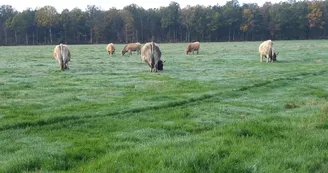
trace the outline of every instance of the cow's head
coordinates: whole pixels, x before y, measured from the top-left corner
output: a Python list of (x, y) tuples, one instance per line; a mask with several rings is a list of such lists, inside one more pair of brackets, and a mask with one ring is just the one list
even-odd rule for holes
[(280, 52), (275, 53), (274, 51), (272, 59), (273, 61), (277, 61), (277, 56), (279, 53)]
[(121, 52), (121, 55), (124, 56), (124, 55), (127, 51), (123, 49)]
[(185, 54), (188, 55), (188, 52), (191, 52), (187, 49), (189, 48), (185, 49)]
[(158, 62), (158, 70), (162, 71), (163, 69), (163, 62), (164, 61), (160, 60)]

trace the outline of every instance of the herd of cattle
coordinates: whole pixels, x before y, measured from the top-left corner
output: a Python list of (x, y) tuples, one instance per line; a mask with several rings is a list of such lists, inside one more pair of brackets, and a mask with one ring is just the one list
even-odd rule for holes
[[(140, 55), (142, 60), (148, 64), (150, 68), (150, 72), (155, 72), (163, 70), (163, 63), (164, 63), (161, 59), (162, 53), (157, 43), (151, 42), (146, 43), (142, 46), (139, 42), (135, 43), (130, 43), (124, 46), (121, 53), (122, 57), (127, 51), (129, 55), (132, 55), (132, 52), (137, 52), (137, 55)], [(63, 71), (69, 69), (68, 62), (70, 61), (71, 55), (69, 48), (65, 44), (60, 44), (55, 46), (53, 53), (53, 57), (58, 61), (60, 65), (60, 69)], [(274, 48), (273, 41), (267, 40), (260, 44), (259, 49), (260, 57), (260, 61), (262, 64), (263, 57), (267, 58), (267, 63), (270, 62), (276, 61), (278, 53), (276, 53)], [(191, 51), (194, 55), (194, 50), (199, 54), (200, 44), (197, 40), (196, 42), (190, 43), (185, 50), (185, 54), (188, 55)], [(106, 48), (106, 51), (110, 54), (108, 55), (113, 55), (115, 51), (115, 46), (113, 43), (109, 43)]]

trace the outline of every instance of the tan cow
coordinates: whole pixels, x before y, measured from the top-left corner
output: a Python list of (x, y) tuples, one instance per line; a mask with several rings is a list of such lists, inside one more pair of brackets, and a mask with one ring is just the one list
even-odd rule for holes
[(115, 45), (113, 43), (109, 43), (106, 48), (106, 51), (110, 54), (108, 55), (113, 55), (115, 51)]
[(137, 55), (141, 54), (140, 53), (141, 48), (141, 44), (139, 42), (135, 43), (130, 43), (128, 44), (122, 49), (121, 54), (123, 57), (125, 53), (128, 52), (130, 56), (131, 54), (132, 56), (132, 51), (137, 51)]
[(185, 50), (185, 53), (187, 56), (189, 52), (192, 52), (194, 55), (194, 51), (197, 51), (197, 55), (199, 53), (200, 45), (200, 43), (198, 42), (192, 42), (194, 43), (190, 43)]
[(56, 45), (54, 49), (53, 54), (54, 59), (55, 59), (59, 62), (61, 70), (63, 71), (67, 69), (69, 69), (68, 64), (69, 60), (70, 62), (71, 54), (69, 48), (68, 49), (67, 45), (61, 44), (57, 45)]
[(158, 44), (157, 44), (153, 42), (148, 42), (142, 47), (141, 52), (141, 56), (142, 60), (143, 60), (148, 64), (150, 68), (150, 72), (154, 71), (156, 72), (159, 70), (163, 70), (163, 62), (161, 59), (161, 52), (159, 47)]
[(275, 53), (274, 45), (272, 44), (274, 44), (272, 40), (268, 40), (264, 41), (264, 42), (260, 44), (259, 49), (260, 56), (260, 60), (261, 64), (263, 61), (263, 57), (267, 58), (267, 63), (270, 62), (276, 61), (276, 60), (278, 53)]

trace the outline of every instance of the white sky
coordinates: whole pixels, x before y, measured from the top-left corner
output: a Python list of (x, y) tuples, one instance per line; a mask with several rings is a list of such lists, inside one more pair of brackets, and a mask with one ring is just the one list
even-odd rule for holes
[[(227, 0), (169, 0), (111, 0), (0, 0), (0, 5), (12, 5), (17, 11), (22, 11), (30, 7), (33, 9), (42, 7), (48, 5), (54, 6), (57, 10), (59, 12), (66, 8), (70, 10), (77, 7), (84, 11), (88, 5), (95, 5), (103, 10), (107, 10), (110, 8), (115, 7), (118, 9), (122, 9), (123, 7), (134, 3), (146, 9), (151, 8), (158, 8), (162, 6), (168, 6), (170, 3), (172, 1), (179, 3), (180, 7), (183, 8), (188, 5), (194, 6), (198, 4), (206, 6), (213, 5), (218, 5), (216, 4), (222, 5), (226, 4)], [(287, 1), (285, 0), (239, 0), (240, 6), (244, 3), (256, 3), (260, 6), (262, 6), (264, 2), (270, 1), (273, 3), (277, 3), (281, 1)]]

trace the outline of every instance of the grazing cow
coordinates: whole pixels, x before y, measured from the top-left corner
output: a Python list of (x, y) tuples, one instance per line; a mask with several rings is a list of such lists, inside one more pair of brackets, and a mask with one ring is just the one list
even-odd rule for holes
[(106, 51), (110, 54), (108, 55), (113, 55), (113, 54), (115, 51), (115, 47), (113, 43), (109, 43), (106, 48)]
[(139, 42), (135, 43), (130, 43), (128, 44), (122, 49), (121, 54), (123, 57), (125, 53), (128, 52), (130, 56), (131, 54), (132, 56), (132, 51), (137, 51), (137, 55), (141, 54), (140, 53), (141, 48), (141, 44)]
[(67, 70), (65, 69), (69, 69), (68, 64), (69, 60), (70, 62), (71, 54), (69, 48), (68, 49), (67, 45), (61, 44), (57, 45), (56, 45), (54, 49), (53, 54), (54, 59), (55, 59), (59, 62), (61, 70), (62, 71)]
[(275, 53), (274, 48), (273, 41), (269, 40), (267, 40), (265, 41), (259, 45), (260, 60), (261, 64), (263, 61), (263, 57), (267, 58), (267, 62), (266, 60), (267, 64), (268, 62), (272, 62), (277, 60), (277, 57), (278, 53)]
[(198, 42), (192, 42), (194, 43), (190, 43), (185, 50), (185, 53), (187, 56), (189, 52), (192, 52), (194, 55), (194, 51), (197, 51), (197, 55), (199, 53), (200, 45), (200, 43)]
[(142, 60), (143, 60), (148, 64), (150, 68), (150, 72), (154, 71), (156, 72), (159, 70), (163, 70), (163, 62), (161, 59), (161, 52), (159, 47), (156, 43), (152, 42), (148, 42), (142, 47), (141, 52), (141, 56)]

